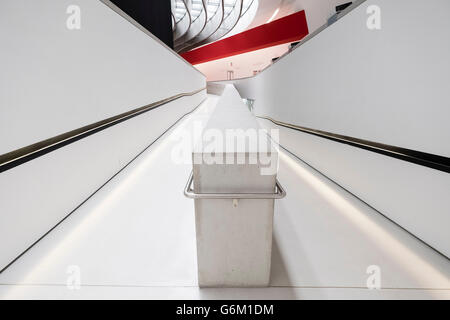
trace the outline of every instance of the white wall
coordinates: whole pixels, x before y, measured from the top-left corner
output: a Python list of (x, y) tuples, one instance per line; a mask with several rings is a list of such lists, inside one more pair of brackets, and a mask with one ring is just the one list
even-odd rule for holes
[[(450, 95), (448, 91), (450, 84), (450, 38), (448, 34), (450, 23), (446, 13), (450, 8), (450, 2), (443, 0), (432, 0), (433, 6), (417, 0), (367, 2), (274, 65), (255, 78), (258, 90), (257, 106), (261, 113), (270, 112), (274, 118), (304, 126), (404, 147), (450, 157), (450, 144), (442, 142), (450, 140), (448, 125)], [(366, 29), (366, 8), (375, 2), (382, 9), (382, 30), (374, 31)], [(286, 105), (297, 105), (296, 113)]]
[[(28, 1), (22, 0), (5, 0), (0, 3), (0, 119), (0, 154), (4, 153), (82, 126), (180, 93), (193, 91), (205, 87), (205, 77), (151, 36), (145, 33), (100, 1), (84, 0), (71, 1), (59, 0)], [(0, 174), (0, 270), (75, 208), (183, 115), (198, 106), (206, 98), (206, 90), (191, 97), (185, 97), (52, 152)], [(66, 27), (66, 9), (69, 4), (78, 4), (81, 9), (81, 30), (69, 31)]]
[(314, 31), (326, 23), (331, 16), (336, 13), (336, 6), (352, 1), (350, 0), (285, 0), (284, 5), (290, 8), (294, 12), (305, 10), (309, 29), (310, 33)]
[(255, 16), (249, 28), (253, 28), (266, 23), (273, 15), (277, 9), (279, 9), (274, 19), (278, 19), (287, 15), (289, 15), (302, 10), (305, 10), (310, 33), (325, 24), (329, 18), (336, 12), (335, 7), (338, 5), (350, 2), (350, 0), (259, 0), (259, 5)]
[[(450, 21), (448, 17), (450, 2), (443, 0), (424, 1), (414, 0), (368, 0), (346, 16), (254, 78), (235, 82), (242, 96), (256, 99), (254, 107), (257, 114), (268, 116), (278, 120), (303, 126), (449, 157), (450, 153), (450, 130), (448, 126), (450, 115), (450, 59)], [(348, 147), (339, 144), (331, 149), (323, 143), (313, 143), (314, 137), (303, 137), (305, 143), (297, 136), (291, 135), (282, 137), (281, 143), (308, 160), (311, 164), (437, 249), (450, 256), (450, 237), (448, 233), (450, 222), (450, 200), (445, 194), (450, 188), (450, 176), (446, 173), (396, 160), (365, 151), (360, 151), (359, 161), (350, 153), (342, 151)], [(366, 26), (368, 6), (374, 4), (381, 8), (382, 30), (369, 30)]]
[[(82, 126), (179, 93), (191, 91), (204, 87), (204, 77), (172, 52), (153, 39), (98, 0), (42, 0), (38, 1), (16, 0), (1, 0), (0, 5), (0, 56), (1, 69), (0, 76), (0, 137), (9, 137), (0, 139), (0, 154), (4, 153)], [(81, 9), (81, 30), (70, 30), (66, 29), (67, 7), (76, 3)]]

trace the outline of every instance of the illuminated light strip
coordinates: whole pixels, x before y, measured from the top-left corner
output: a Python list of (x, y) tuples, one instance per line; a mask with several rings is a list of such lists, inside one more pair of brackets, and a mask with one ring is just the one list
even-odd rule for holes
[(265, 23), (269, 23), (273, 21), (273, 20), (279, 12), (280, 8), (277, 8), (274, 12), (270, 19)]

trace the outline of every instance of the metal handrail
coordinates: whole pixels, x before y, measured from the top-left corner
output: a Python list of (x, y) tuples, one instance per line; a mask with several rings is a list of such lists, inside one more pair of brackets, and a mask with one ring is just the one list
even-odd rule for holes
[(419, 165), (445, 172), (450, 173), (450, 158), (438, 155), (410, 149), (386, 144), (334, 133), (300, 126), (276, 120), (270, 117), (256, 115), (257, 118), (267, 120), (279, 126), (287, 128), (316, 136), (355, 147), (380, 154)]
[(191, 173), (188, 180), (184, 190), (184, 195), (189, 198), (194, 199), (281, 199), (286, 196), (286, 192), (277, 179), (276, 182), (275, 193), (195, 193), (192, 187), (193, 179), (193, 171)]
[(201, 88), (201, 89), (186, 93), (179, 94), (120, 114), (82, 127), (27, 146), (4, 154), (0, 155), (0, 172), (8, 170), (16, 166), (29, 161), (44, 154), (48, 153), (54, 150), (112, 126), (159, 107), (180, 98), (194, 95), (206, 89), (207, 88)]

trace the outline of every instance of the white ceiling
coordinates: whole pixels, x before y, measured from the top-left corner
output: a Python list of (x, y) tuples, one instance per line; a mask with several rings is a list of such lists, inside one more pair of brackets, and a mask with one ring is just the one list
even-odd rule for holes
[(259, 71), (271, 64), (272, 58), (278, 57), (288, 51), (289, 44), (284, 44), (275, 46), (250, 52), (229, 57), (208, 62), (194, 66), (207, 76), (207, 81), (227, 80), (227, 71), (234, 71), (234, 78), (242, 78), (252, 76), (254, 71)]
[[(247, 30), (266, 23), (273, 15), (276, 10), (279, 9), (277, 14), (274, 18), (275, 20), (301, 10), (305, 10), (310, 33), (326, 23), (328, 18), (335, 14), (335, 6), (349, 2), (349, 0), (260, 0), (253, 21), (248, 25)], [(227, 76), (227, 71), (231, 69), (234, 73), (234, 79), (251, 76), (255, 70), (262, 70), (271, 63), (272, 58), (280, 56), (288, 51), (289, 44), (284, 44), (247, 53), (221, 59), (196, 65), (199, 70), (207, 76), (208, 81), (226, 80)]]
[(249, 28), (253, 28), (267, 22), (271, 17), (275, 11), (279, 8), (279, 11), (275, 18), (275, 20), (298, 11), (305, 10), (307, 18), (308, 25), (311, 32), (325, 24), (328, 18), (335, 13), (335, 6), (349, 2), (351, 0), (259, 0), (259, 6), (254, 20), (249, 26)]

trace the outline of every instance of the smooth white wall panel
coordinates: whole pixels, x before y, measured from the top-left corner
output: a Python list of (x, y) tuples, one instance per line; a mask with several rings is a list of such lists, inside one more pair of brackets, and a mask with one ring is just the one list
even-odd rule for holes
[[(267, 120), (261, 120), (262, 127), (280, 129), (280, 144), (328, 177), (428, 244), (447, 256), (450, 257), (450, 239), (448, 231), (450, 224), (450, 199), (448, 195), (450, 188), (450, 175), (443, 172), (339, 143), (301, 132), (277, 126)], [(341, 206), (340, 202), (334, 205)]]
[[(194, 96), (182, 98), (149, 112), (126, 121), (9, 170), (0, 174), (0, 270), (59, 222), (130, 161), (184, 114), (192, 110), (205, 99), (205, 93), (200, 93)], [(107, 202), (100, 205), (108, 206)], [(120, 197), (120, 193), (114, 196)]]
[[(368, 0), (337, 22), (255, 77), (234, 82), (242, 97), (255, 99), (254, 114), (268, 116), (284, 122), (449, 157), (450, 153), (450, 130), (447, 122), (450, 117), (450, 21), (448, 17), (450, 2), (443, 0), (424, 1), (414, 0)], [(447, 194), (450, 189), (450, 178), (449, 174), (308, 135), (282, 129), (280, 143), (329, 177), (444, 254), (450, 257), (450, 237), (448, 230), (450, 215), (450, 205)], [(366, 23), (369, 16), (366, 10), (371, 4), (381, 8), (381, 30), (368, 30)]]
[[(59, 0), (26, 1), (22, 0), (0, 1), (0, 144), (0, 155), (13, 150), (174, 95), (200, 89), (206, 86), (204, 76), (153, 37), (145, 32), (100, 1), (86, 0), (71, 1)], [(183, 115), (198, 106), (206, 97), (205, 90), (192, 96), (184, 97), (11, 169), (0, 173), (0, 270), (53, 227), (137, 155)], [(81, 10), (81, 29), (71, 31), (66, 28), (67, 6), (77, 4)]]
[[(317, 129), (422, 151), (449, 157), (450, 151), (450, 134), (448, 123), (450, 116), (450, 36), (449, 1), (443, 0), (422, 1), (416, 0), (377, 0), (367, 1), (312, 39), (249, 81), (255, 81), (253, 95), (257, 98), (255, 105), (258, 114), (268, 115), (278, 120)], [(378, 5), (381, 10), (381, 30), (369, 30), (366, 25), (369, 15), (365, 12), (370, 5)]]
[[(18, 0), (1, 0), (0, 5), (0, 111), (0, 154), (8, 152), (56, 135), (177, 94), (196, 90), (205, 87), (205, 78), (172, 51), (125, 19), (99, 0), (42, 0), (38, 1)], [(66, 12), (69, 5), (78, 5), (81, 11), (81, 30), (69, 30), (65, 24), (69, 16)]]

